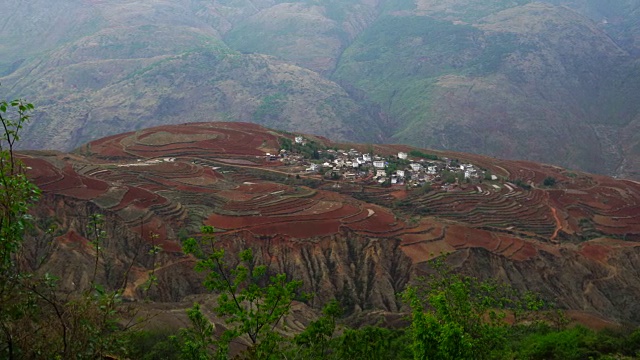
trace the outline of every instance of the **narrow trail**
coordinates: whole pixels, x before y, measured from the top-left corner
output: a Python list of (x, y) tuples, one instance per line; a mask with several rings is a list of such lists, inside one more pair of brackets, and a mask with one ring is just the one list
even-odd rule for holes
[(555, 241), (556, 237), (557, 239), (558, 232), (562, 229), (562, 225), (560, 220), (557, 214), (557, 210), (553, 207), (550, 206), (553, 216), (556, 222), (556, 228), (553, 234), (550, 239), (551, 241)]
[(549, 204), (549, 193), (545, 191), (544, 192), (546, 205), (550, 208), (551, 211), (556, 224), (556, 226), (553, 234), (550, 238), (550, 241), (557, 243), (556, 239), (559, 232), (562, 228), (562, 223), (559, 217), (558, 218), (557, 209)]
[(138, 288), (143, 285), (149, 280), (149, 276), (153, 273), (155, 273), (169, 267), (185, 262), (192, 261), (191, 257), (187, 257), (177, 261), (168, 263), (154, 269), (142, 271), (139, 276), (133, 281), (128, 282), (127, 286), (124, 291), (123, 296), (125, 296), (133, 298)]

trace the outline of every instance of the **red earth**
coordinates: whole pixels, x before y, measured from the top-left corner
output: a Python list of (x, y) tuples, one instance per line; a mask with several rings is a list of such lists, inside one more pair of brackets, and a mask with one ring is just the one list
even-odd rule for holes
[[(338, 231), (341, 227), (370, 236), (400, 238), (406, 237), (406, 249), (419, 242), (422, 235), (417, 229), (428, 229), (440, 219), (454, 222), (455, 226), (445, 226), (441, 239), (454, 248), (481, 247), (518, 259), (529, 258), (536, 255), (536, 248), (544, 238), (551, 242), (561, 238), (580, 236), (597, 231), (600, 237), (612, 236), (640, 240), (640, 184), (590, 174), (572, 173), (558, 167), (521, 161), (503, 160), (469, 154), (428, 151), (434, 154), (456, 158), (488, 169), (494, 174), (507, 177), (512, 183), (478, 184), (456, 192), (434, 192), (418, 196), (404, 190), (380, 188), (376, 186), (363, 188), (364, 193), (375, 198), (408, 201), (413, 205), (408, 209), (424, 208), (430, 211), (409, 226), (407, 220), (412, 215), (393, 213), (389, 208), (354, 199), (350, 194), (321, 190), (311, 197), (295, 199), (296, 189), (286, 184), (259, 180), (238, 182), (239, 177), (230, 177), (213, 170), (216, 161), (228, 168), (249, 166), (267, 171), (281, 171), (262, 158), (269, 151), (279, 151), (278, 137), (293, 137), (289, 134), (280, 134), (253, 124), (219, 122), (164, 126), (112, 136), (91, 142), (79, 151), (91, 163), (98, 164), (108, 172), (97, 171), (95, 177), (79, 175), (70, 163), (60, 168), (61, 159), (31, 156), (24, 158), (32, 178), (45, 192), (87, 200), (101, 197), (113, 187), (129, 187), (118, 204), (109, 209), (116, 212), (130, 205), (140, 209), (160, 207), (168, 201), (158, 191), (175, 191), (214, 197), (222, 205), (220, 213), (209, 213), (206, 223), (230, 232), (242, 229), (261, 235), (278, 234), (294, 238), (321, 237)], [(399, 151), (411, 151), (411, 147), (398, 145), (388, 146), (376, 145), (374, 151), (391, 156)], [(362, 144), (334, 144), (323, 138), (324, 145), (366, 150)], [(146, 166), (121, 166), (126, 158), (133, 165), (157, 158), (159, 162)], [(552, 188), (545, 188), (540, 183), (552, 175), (558, 184)], [(513, 184), (516, 179), (533, 186), (532, 190), (525, 190)], [(589, 247), (584, 247), (584, 255), (598, 257)], [(503, 249), (505, 243), (510, 241), (520, 244)], [(248, 161), (247, 156), (260, 157), (258, 162)], [(492, 229), (501, 230), (500, 236), (493, 235)], [(169, 162), (161, 159), (174, 158)]]
[[(304, 241), (325, 241), (339, 236), (395, 242), (414, 264), (424, 263), (442, 253), (482, 249), (500, 258), (516, 263), (535, 262), (542, 254), (559, 259), (577, 258), (607, 265), (619, 250), (640, 246), (640, 183), (566, 170), (553, 166), (522, 161), (504, 160), (469, 154), (435, 151), (427, 152), (474, 164), (506, 179), (472, 184), (456, 191), (435, 190), (428, 192), (383, 188), (377, 185), (353, 184), (333, 190), (334, 183), (327, 180), (314, 189), (303, 185), (312, 178), (303, 173), (298, 181), (279, 161), (278, 166), (264, 161), (265, 153), (279, 151), (278, 139), (295, 136), (244, 123), (196, 123), (176, 126), (165, 126), (112, 136), (89, 143), (73, 156), (29, 153), (22, 156), (31, 179), (42, 189), (45, 196), (91, 202), (118, 217), (134, 232), (147, 241), (159, 244), (169, 253), (180, 253), (178, 231), (191, 220), (216, 227), (221, 236), (228, 235), (246, 239), (266, 239), (293, 247), (303, 246)], [(394, 155), (399, 151), (409, 152), (412, 147), (375, 145), (374, 150), (380, 154)], [(71, 229), (59, 237), (62, 242), (82, 242), (76, 230)], [(335, 144), (323, 138), (324, 145), (367, 150), (369, 146), (353, 144)], [(546, 188), (542, 183), (546, 177), (555, 177), (556, 185)], [(532, 187), (527, 189), (514, 185), (517, 180)], [(139, 165), (152, 160), (157, 162), (150, 165)]]

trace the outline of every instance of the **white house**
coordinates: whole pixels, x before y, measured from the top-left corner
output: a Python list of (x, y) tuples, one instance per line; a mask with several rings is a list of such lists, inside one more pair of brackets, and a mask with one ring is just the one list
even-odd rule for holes
[(411, 163), (410, 166), (414, 172), (415, 170), (416, 172), (421, 170), (422, 169), (422, 165), (418, 163)]
[(401, 159), (407, 159), (408, 155), (407, 153), (403, 152), (398, 152), (398, 158)]
[(491, 180), (495, 181), (499, 179), (498, 178), (496, 175), (491, 175)]
[(373, 166), (377, 168), (384, 168), (385, 166), (385, 162), (381, 160), (378, 160), (373, 162)]
[(311, 164), (309, 168), (306, 169), (307, 172), (315, 172), (320, 170), (321, 166), (318, 164)]
[(372, 160), (372, 158), (370, 154), (366, 153), (367, 154), (363, 154), (362, 157), (365, 162), (371, 162)]
[(437, 172), (437, 167), (435, 166), (428, 166), (427, 171), (428, 174), (436, 174)]
[(296, 136), (295, 138), (295, 142), (299, 144), (303, 143), (304, 142), (304, 138), (301, 136)]
[(405, 176), (405, 171), (403, 170), (397, 170), (396, 173), (398, 177), (404, 178)]
[(386, 175), (386, 171), (384, 170), (378, 169), (376, 173), (376, 177), (385, 177)]

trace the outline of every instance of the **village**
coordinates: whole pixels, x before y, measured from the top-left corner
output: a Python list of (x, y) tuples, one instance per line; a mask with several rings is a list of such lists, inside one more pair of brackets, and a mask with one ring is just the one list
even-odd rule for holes
[(431, 189), (439, 188), (448, 191), (453, 190), (461, 184), (471, 184), (486, 180), (498, 180), (498, 177), (470, 163), (462, 163), (456, 159), (451, 159), (423, 153), (419, 151), (399, 152), (395, 155), (385, 157), (374, 153), (362, 153), (355, 149), (322, 148), (300, 136), (296, 136), (293, 143), (285, 142), (277, 155), (266, 153), (267, 161), (281, 161), (293, 175), (315, 176), (330, 180), (362, 183), (367, 185), (378, 184), (382, 186), (402, 186), (408, 188), (427, 187)]

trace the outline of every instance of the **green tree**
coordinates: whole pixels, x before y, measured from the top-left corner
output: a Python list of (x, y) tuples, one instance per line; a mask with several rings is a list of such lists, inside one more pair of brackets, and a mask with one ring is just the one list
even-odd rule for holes
[(323, 307), (323, 316), (317, 320), (312, 322), (299, 334), (294, 338), (294, 342), (299, 346), (297, 356), (304, 358), (312, 358), (323, 359), (327, 358), (333, 336), (336, 329), (336, 321), (342, 314), (342, 309), (336, 300), (332, 300)]
[(38, 189), (26, 177), (22, 163), (17, 159), (14, 150), (15, 144), (20, 138), (19, 134), (24, 125), (29, 119), (28, 111), (33, 110), (33, 105), (20, 100), (8, 101), (0, 101), (0, 121), (2, 125), (2, 139), (0, 139), (0, 270), (7, 281), (12, 282), (18, 279), (16, 275), (19, 269), (16, 260), (19, 254), (25, 230), (31, 226), (31, 218), (28, 213), (30, 208), (38, 199), (40, 194)]
[(225, 330), (217, 344), (224, 349), (230, 341), (244, 335), (249, 338), (250, 346), (245, 355), (253, 359), (271, 359), (281, 348), (284, 339), (276, 330), (283, 317), (287, 315), (301, 285), (302, 281), (288, 280), (286, 274), (267, 275), (268, 268), (264, 265), (258, 265), (251, 249), (240, 251), (237, 265), (231, 266), (225, 258), (225, 250), (216, 245), (213, 227), (205, 226), (202, 229), (203, 236), (198, 239), (191, 238), (183, 243), (184, 252), (196, 256), (198, 260), (195, 270), (207, 272), (204, 286), (211, 291), (219, 293), (217, 304), (214, 309), (219, 316), (224, 317), (229, 328)]
[(549, 187), (551, 187), (555, 185), (557, 181), (556, 180), (554, 177), (546, 177), (543, 181), (543, 185)]
[[(186, 360), (206, 360), (214, 358), (214, 355), (218, 355), (218, 358), (226, 359), (226, 346), (220, 347), (214, 336), (214, 332), (215, 328), (214, 324), (210, 322), (202, 312), (199, 304), (195, 303), (192, 308), (187, 310), (187, 315), (192, 325), (188, 328), (181, 329), (179, 335), (176, 339), (180, 350), (180, 358)], [(214, 352), (217, 346), (218, 353)]]
[(57, 278), (48, 273), (39, 274), (28, 271), (23, 257), (23, 242), (26, 230), (33, 227), (29, 211), (39, 198), (40, 192), (34, 184), (29, 181), (15, 151), (15, 147), (23, 127), (29, 119), (28, 112), (34, 109), (33, 105), (22, 100), (0, 101), (0, 122), (2, 126), (0, 142), (0, 358), (13, 359), (31, 358), (36, 359), (71, 359), (98, 358), (117, 352), (123, 344), (122, 332), (118, 320), (121, 293), (117, 291), (105, 291), (95, 280), (101, 240), (105, 236), (97, 217), (92, 230), (95, 236), (91, 241), (96, 249), (96, 266), (92, 275), (91, 288), (79, 294), (64, 294), (57, 289)]
[(409, 286), (403, 293), (403, 299), (411, 307), (411, 331), (413, 338), (412, 350), (415, 359), (484, 359), (501, 358), (505, 354), (509, 326), (504, 320), (507, 312), (517, 308), (523, 310), (539, 310), (544, 304), (535, 297), (521, 297), (508, 286), (490, 281), (480, 281), (475, 278), (454, 273), (441, 258), (432, 262), (434, 274), (420, 280), (417, 285)]
[(27, 340), (32, 338), (29, 333), (31, 320), (37, 315), (37, 308), (32, 305), (34, 301), (34, 295), (27, 290), (30, 280), (28, 274), (23, 274), (19, 261), (25, 230), (31, 226), (31, 220), (29, 210), (39, 197), (39, 191), (26, 177), (22, 163), (18, 160), (14, 151), (15, 144), (20, 138), (20, 132), (24, 125), (29, 119), (28, 112), (33, 109), (33, 105), (22, 100), (0, 101), (0, 121), (2, 125), (2, 137), (0, 141), (0, 357), (11, 359), (23, 357), (23, 345)]
[(409, 359), (411, 354), (408, 353), (407, 340), (406, 332), (377, 326), (367, 326), (357, 329), (346, 329), (344, 332), (334, 343), (335, 354), (337, 359), (358, 359), (387, 360)]

